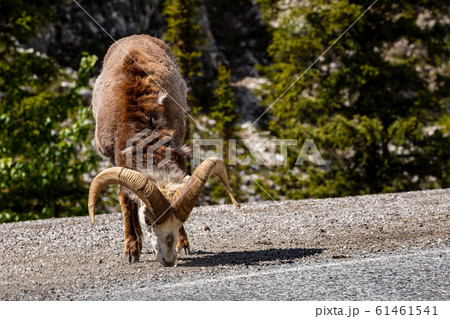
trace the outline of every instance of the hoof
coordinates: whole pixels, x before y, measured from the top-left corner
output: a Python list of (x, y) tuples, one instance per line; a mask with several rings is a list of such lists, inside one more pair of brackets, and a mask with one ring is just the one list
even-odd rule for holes
[(141, 256), (137, 255), (128, 254), (127, 256), (129, 264), (130, 263), (135, 263), (139, 262), (140, 257)]
[(185, 255), (191, 255), (191, 252), (189, 243), (188, 243), (187, 240), (180, 242), (177, 245), (177, 250), (178, 252), (183, 251)]
[(129, 263), (134, 263), (139, 262), (140, 255), (140, 251), (138, 245), (134, 244), (132, 245), (126, 245), (128, 246), (125, 250), (125, 255)]

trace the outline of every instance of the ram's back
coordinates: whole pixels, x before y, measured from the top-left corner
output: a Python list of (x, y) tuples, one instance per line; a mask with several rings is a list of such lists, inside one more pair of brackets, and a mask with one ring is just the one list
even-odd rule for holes
[(175, 59), (170, 51), (169, 47), (162, 41), (146, 35), (133, 35), (119, 40), (110, 47), (103, 61), (103, 69), (96, 81), (93, 93), (92, 103), (94, 117), (96, 121), (95, 146), (99, 152), (110, 159), (113, 164), (117, 164), (119, 154), (126, 146), (126, 141), (146, 129), (152, 131), (156, 130), (168, 132), (173, 130), (172, 145), (180, 145), (183, 140), (185, 129), (186, 95), (187, 87), (178, 70)]

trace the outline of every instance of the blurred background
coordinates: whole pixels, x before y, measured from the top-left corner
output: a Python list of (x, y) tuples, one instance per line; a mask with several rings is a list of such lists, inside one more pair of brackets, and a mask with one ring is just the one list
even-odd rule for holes
[[(110, 164), (95, 153), (92, 144), (94, 122), (89, 105), (93, 84), (101, 68), (101, 62), (112, 40), (134, 34), (148, 34), (168, 41), (177, 57), (180, 69), (191, 89), (188, 100), (191, 114), (201, 126), (187, 118), (186, 144), (191, 145), (193, 138), (223, 138), (227, 149), (227, 139), (237, 139), (238, 165), (229, 165), (231, 184), (240, 202), (330, 197), (450, 187), (450, 180), (450, 84), (450, 2), (443, 0), (377, 1), (367, 13), (360, 17), (374, 1), (256, 0), (137, 0), (88, 1), (0, 0), (0, 222), (80, 215), (87, 215), (87, 195), (91, 179)], [(272, 139), (297, 139), (298, 145), (290, 145), (286, 165), (279, 165), (279, 148), (268, 145), (259, 150), (267, 165), (242, 162), (250, 153), (240, 139), (256, 140), (261, 137)], [(325, 162), (325, 166), (307, 160), (300, 167), (295, 164), (305, 139), (313, 139)], [(200, 203), (205, 204), (225, 204), (222, 186), (213, 179)], [(104, 212), (117, 211), (117, 188), (103, 194)]]

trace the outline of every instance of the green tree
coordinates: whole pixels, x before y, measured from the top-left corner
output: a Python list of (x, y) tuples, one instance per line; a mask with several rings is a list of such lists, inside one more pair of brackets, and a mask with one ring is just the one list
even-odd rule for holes
[[(240, 200), (239, 187), (240, 183), (239, 168), (236, 158), (230, 158), (235, 155), (229, 153), (230, 143), (228, 142), (232, 139), (236, 139), (238, 130), (239, 114), (236, 113), (236, 106), (234, 96), (231, 85), (230, 71), (224, 65), (220, 64), (218, 66), (218, 77), (217, 75), (218, 86), (214, 93), (215, 99), (215, 103), (211, 108), (210, 116), (216, 122), (215, 131), (223, 141), (223, 157), (226, 165), (228, 163), (228, 172), (231, 186), (235, 191), (236, 200)], [(213, 183), (212, 199), (216, 201), (219, 199), (227, 198), (228, 201), (231, 202), (227, 196), (224, 196), (223, 185), (217, 182), (218, 183)]]
[(0, 222), (85, 214), (87, 210), (87, 196), (88, 188), (83, 176), (94, 168), (97, 160), (90, 144), (90, 133), (93, 125), (87, 108), (83, 107), (80, 89), (88, 85), (89, 77), (97, 57), (87, 55), (83, 57), (75, 80), (61, 69), (53, 59), (32, 50), (24, 50), (22, 46), (44, 25), (54, 16), (53, 5), (58, 1), (1, 1), (1, 11), (7, 10), (8, 15), (2, 15), (0, 31), (0, 193)]
[(197, 16), (196, 5), (196, 0), (166, 0), (164, 3), (163, 14), (167, 23), (167, 30), (163, 38), (171, 44), (171, 49), (177, 58), (182, 76), (187, 80), (191, 81), (196, 77), (201, 75), (200, 71), (202, 66), (201, 61), (201, 52), (199, 48), (204, 41), (201, 33), (200, 26), (195, 20)]
[(217, 78), (218, 86), (214, 91), (215, 100), (216, 100), (215, 104), (211, 108), (210, 117), (216, 121), (215, 130), (219, 133), (220, 137), (225, 140), (231, 139), (236, 137), (236, 133), (239, 129), (237, 125), (240, 118), (239, 114), (236, 113), (236, 106), (234, 96), (231, 85), (230, 71), (224, 65), (220, 64), (218, 66), (218, 74)]
[[(181, 74), (191, 88), (188, 94), (188, 102), (191, 107), (190, 115), (194, 116), (200, 112), (201, 108), (199, 105), (200, 98), (199, 97), (202, 93), (199, 79), (201, 76), (201, 66), (202, 68), (200, 47), (204, 41), (199, 24), (194, 20), (197, 16), (196, 4), (196, 0), (165, 0), (164, 4), (163, 13), (167, 23), (167, 30), (163, 38), (171, 44), (171, 49), (177, 58)], [(195, 124), (189, 116), (186, 120), (186, 138), (188, 141), (195, 130)], [(190, 161), (188, 164), (188, 171), (192, 170)]]
[[(293, 198), (336, 196), (410, 190), (450, 186), (450, 147), (448, 125), (450, 65), (449, 61), (450, 35), (445, 19), (449, 11), (449, 1), (379, 1), (315, 64), (305, 72), (313, 63), (364, 11), (373, 1), (339, 1), (316, 1), (288, 8), (279, 6), (263, 16), (279, 26), (273, 29), (273, 42), (268, 50), (273, 63), (260, 69), (271, 82), (265, 89), (263, 104), (266, 108), (279, 97), (294, 81), (298, 80), (272, 107), (268, 128), (279, 138), (298, 138), (301, 144), (306, 138), (313, 138), (327, 164), (326, 168), (310, 165), (294, 167), (299, 148), (290, 153), (289, 166), (278, 168), (271, 177), (280, 188), (278, 194)], [(263, 9), (271, 1), (263, 0)]]

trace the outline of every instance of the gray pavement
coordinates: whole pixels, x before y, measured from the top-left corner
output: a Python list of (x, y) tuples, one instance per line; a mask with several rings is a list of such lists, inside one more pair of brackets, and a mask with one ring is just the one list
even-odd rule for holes
[[(350, 300), (354, 299), (379, 300), (450, 300), (450, 293), (448, 279), (450, 262), (449, 249), (443, 250), (419, 251), (400, 254), (383, 254), (376, 257), (347, 259), (331, 262), (320, 262), (309, 265), (299, 264), (292, 265), (272, 266), (244, 271), (236, 271), (207, 278), (196, 276), (178, 282), (161, 285), (156, 285), (151, 281), (140, 283), (141, 287), (129, 286), (109, 293), (108, 299), (113, 300), (272, 300)], [(105, 298), (104, 292), (93, 290), (84, 292), (88, 298), (97, 300)]]
[(337, 198), (243, 204), (240, 210), (227, 205), (196, 208), (185, 225), (193, 252), (190, 256), (181, 255), (176, 268), (165, 268), (153, 260), (148, 238), (144, 238), (144, 252), (138, 264), (128, 264), (123, 255), (123, 227), (121, 213), (97, 216), (95, 225), (91, 227), (88, 216), (23, 222), (0, 225), (0, 300), (399, 300), (449, 300), (450, 204), (450, 189), (417, 192)]

